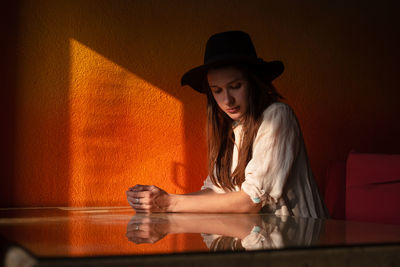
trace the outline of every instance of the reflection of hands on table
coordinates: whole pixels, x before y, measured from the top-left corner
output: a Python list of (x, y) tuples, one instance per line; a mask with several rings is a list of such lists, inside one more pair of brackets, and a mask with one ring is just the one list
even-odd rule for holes
[(262, 220), (259, 215), (239, 215), (235, 216), (220, 214), (221, 215), (211, 214), (194, 214), (178, 213), (148, 214), (138, 213), (133, 216), (127, 226), (127, 231), (126, 235), (129, 240), (137, 244), (146, 243), (155, 243), (169, 233), (197, 233), (216, 234), (220, 236), (232, 237), (239, 240), (248, 236), (252, 229), (257, 225), (262, 225)]
[(163, 217), (159, 217), (144, 215), (136, 215), (128, 222), (126, 236), (128, 240), (137, 244), (146, 243), (155, 243), (161, 239), (169, 233), (169, 228), (170, 224), (169, 223), (168, 218)]
[(126, 236), (131, 241), (138, 244), (145, 243), (154, 243), (166, 236), (167, 234), (192, 233), (201, 233), (208, 248), (213, 251), (224, 250), (244, 250), (274, 249), (286, 246), (309, 246), (317, 242), (321, 229), (321, 221), (315, 219), (286, 216), (282, 216), (255, 214), (212, 214), (178, 213), (156, 213), (152, 214), (136, 213), (128, 224)]

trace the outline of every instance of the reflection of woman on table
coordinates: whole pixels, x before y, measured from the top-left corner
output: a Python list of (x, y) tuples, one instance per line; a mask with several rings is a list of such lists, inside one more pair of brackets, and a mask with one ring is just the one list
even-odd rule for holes
[(215, 215), (209, 214), (205, 215), (193, 214), (176, 214), (154, 214), (150, 215), (138, 214), (134, 216), (128, 224), (126, 237), (131, 241), (138, 244), (145, 243), (154, 243), (161, 239), (168, 234), (187, 233), (201, 233), (207, 246), (211, 251), (224, 250), (248, 250), (271, 249), (295, 246), (308, 246), (316, 244), (320, 233), (321, 221), (308, 218), (285, 216), (261, 215), (256, 214), (250, 215)]
[(272, 84), (272, 80), (279, 76), (283, 71), (283, 64), (279, 61), (267, 62), (257, 57), (255, 50), (249, 35), (243, 32), (235, 31), (216, 34), (209, 39), (206, 47), (204, 65), (192, 69), (183, 75), (182, 84), (190, 85), (194, 90), (207, 95), (208, 126), (207, 130), (208, 146), (208, 162), (209, 174), (199, 192), (183, 195), (169, 194), (157, 186), (137, 185), (127, 191), (128, 202), (138, 212), (172, 212), (247, 213), (263, 211), (280, 215), (290, 215), (306, 217), (322, 218), (328, 216), (312, 174), (300, 128), (293, 110), (286, 104), (279, 102), (281, 97)]

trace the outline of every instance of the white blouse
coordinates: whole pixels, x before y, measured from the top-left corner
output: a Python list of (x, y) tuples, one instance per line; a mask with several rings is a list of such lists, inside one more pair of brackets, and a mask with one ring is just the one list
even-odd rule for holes
[[(278, 102), (270, 105), (263, 113), (263, 120), (260, 126), (253, 144), (252, 158), (248, 163), (245, 170), (245, 180), (241, 187), (242, 191), (248, 194), (254, 203), (262, 203), (262, 208), (261, 212), (272, 213), (279, 215), (284, 215), (319, 218), (326, 218), (329, 216), (326, 208), (319, 194), (310, 166), (304, 142), (297, 119), (292, 109), (286, 104)], [(239, 124), (233, 129), (235, 137), (235, 143), (233, 151), (232, 166), (232, 173), (235, 169), (238, 162), (238, 150), (242, 136), (242, 125)], [(201, 190), (209, 188), (218, 193), (226, 193), (224, 190), (214, 185), (209, 177), (207, 177)], [(236, 187), (234, 191), (240, 191), (240, 187)]]
[[(269, 217), (271, 216), (263, 216), (262, 221), (256, 224), (248, 235), (242, 239), (236, 238), (236, 240), (240, 240), (242, 247), (246, 250), (276, 249), (280, 248), (298, 246), (310, 246), (318, 244), (320, 234), (323, 229), (323, 220), (315, 220), (306, 218), (285, 216)], [(212, 247), (213, 242), (219, 242), (215, 240), (223, 236), (215, 234), (201, 234), (204, 242), (208, 248)]]

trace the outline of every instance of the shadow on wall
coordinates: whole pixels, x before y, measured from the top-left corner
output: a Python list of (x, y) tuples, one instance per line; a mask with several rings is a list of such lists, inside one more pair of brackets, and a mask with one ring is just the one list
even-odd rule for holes
[[(51, 24), (46, 22), (46, 16), (39, 15), (37, 10), (28, 11), (31, 7), (27, 1), (7, 1), (13, 3), (11, 7), (13, 19), (6, 16), (11, 23), (6, 23), (10, 33), (10, 54), (6, 55), (11, 57), (10, 69), (11, 75), (6, 78), (9, 84), (5, 91), (9, 95), (4, 100), (9, 108), (5, 113), (9, 126), (5, 132), (9, 134), (8, 139), (2, 140), (6, 142), (6, 162), (10, 164), (1, 170), (7, 174), (2, 177), (2, 183), (5, 183), (0, 195), (7, 197), (0, 205), (4, 207), (23, 206), (50, 206), (67, 204), (69, 184), (69, 125), (68, 108), (69, 46), (67, 41), (60, 41), (67, 38), (62, 37), (64, 25), (62, 20), (54, 20)], [(40, 11), (46, 13), (45, 9)], [(12, 19), (16, 20), (15, 24)]]
[(1, 66), (2, 88), (0, 91), (0, 123), (1, 127), (0, 136), (0, 171), (0, 188), (7, 188), (7, 190), (2, 190), (0, 196), (0, 206), (11, 206), (13, 202), (13, 198), (15, 174), (15, 159), (16, 153), (15, 149), (16, 137), (16, 103), (17, 81), (17, 48), (15, 44), (17, 43), (17, 36), (15, 30), (18, 26), (18, 4), (13, 1), (8, 1), (1, 10), (0, 22), (2, 33), (2, 38), (0, 46), (0, 51), (2, 51), (2, 62)]

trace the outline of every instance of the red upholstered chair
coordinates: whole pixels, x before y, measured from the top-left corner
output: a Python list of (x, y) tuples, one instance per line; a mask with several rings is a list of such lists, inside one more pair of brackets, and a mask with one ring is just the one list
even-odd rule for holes
[(400, 155), (370, 154), (366, 154), (351, 152), (348, 156), (347, 161), (332, 162), (328, 167), (327, 171), (325, 197), (325, 202), (330, 214), (333, 219), (340, 219), (386, 223), (395, 224), (400, 224)]
[(347, 160), (346, 169), (346, 220), (366, 221), (396, 224), (400, 224), (400, 155), (368, 154), (354, 153), (350, 153)]

